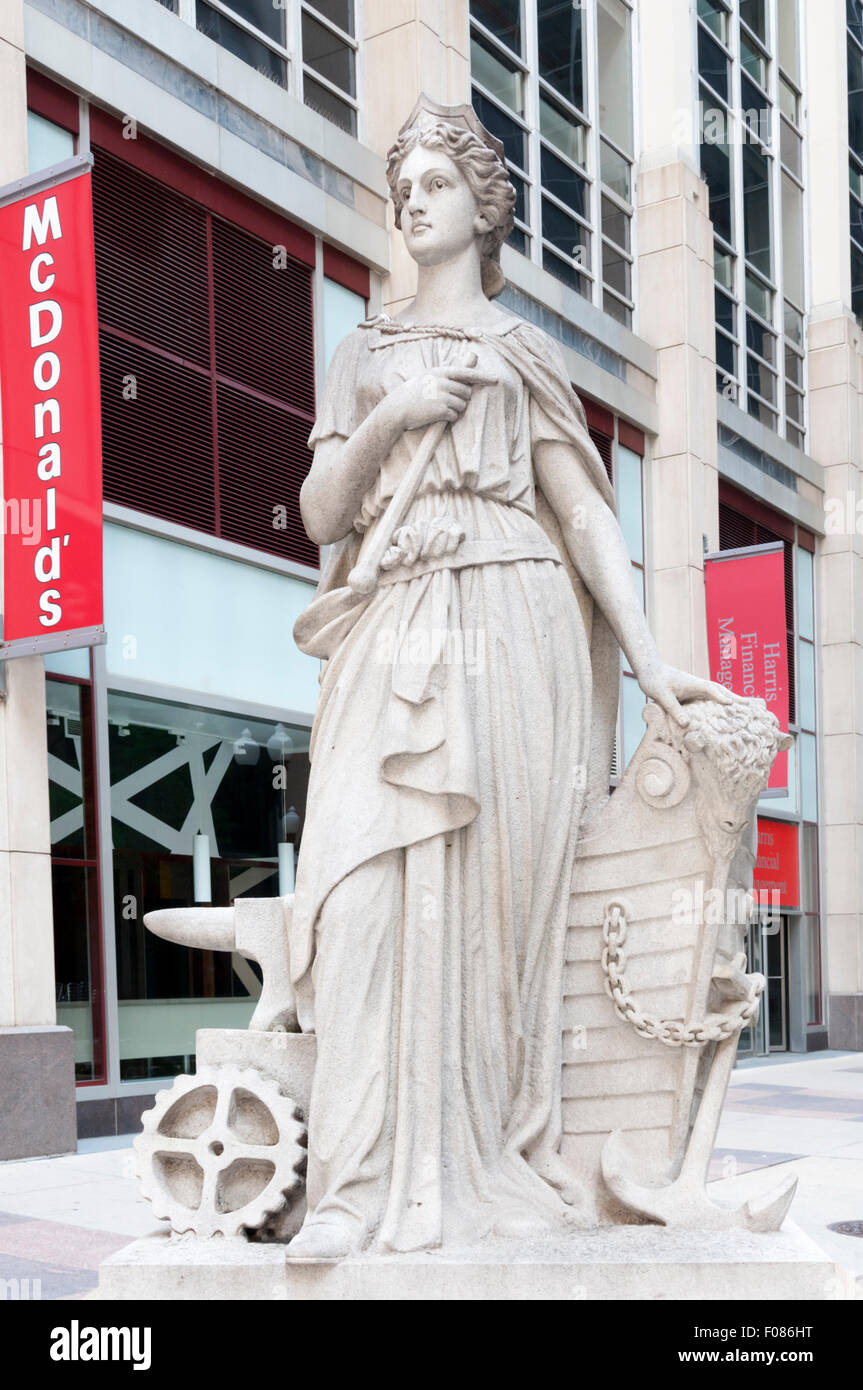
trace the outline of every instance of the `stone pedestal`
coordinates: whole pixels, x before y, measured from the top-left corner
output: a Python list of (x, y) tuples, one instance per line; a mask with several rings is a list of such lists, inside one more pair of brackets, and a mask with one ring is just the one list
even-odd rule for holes
[(837, 1298), (844, 1286), (842, 1272), (806, 1235), (789, 1222), (781, 1232), (761, 1236), (746, 1232), (676, 1233), (655, 1226), (623, 1227), (581, 1233), (539, 1246), (508, 1244), (489, 1249), (393, 1256), (368, 1255), (330, 1264), (287, 1261), (284, 1245), (252, 1245), (240, 1239), (207, 1241), (158, 1233), (132, 1243), (102, 1264), (97, 1298), (123, 1300), (448, 1301), (697, 1300), (706, 1302), (736, 1300), (820, 1301)]
[(73, 1037), (71, 1029), (59, 1026), (0, 1027), (0, 1160), (75, 1152), (77, 1137)]

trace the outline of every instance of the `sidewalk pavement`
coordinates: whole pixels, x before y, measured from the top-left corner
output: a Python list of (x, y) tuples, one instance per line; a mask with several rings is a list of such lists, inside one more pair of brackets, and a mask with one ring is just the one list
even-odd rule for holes
[[(830, 1052), (803, 1056), (790, 1054), (740, 1063), (733, 1074), (711, 1167), (711, 1195), (738, 1202), (779, 1182), (788, 1171), (797, 1172), (800, 1181), (790, 1215), (851, 1277), (836, 1297), (852, 1297), (863, 1292), (863, 1053)], [(20, 1297), (76, 1300), (96, 1287), (99, 1263), (128, 1242), (157, 1228), (148, 1203), (139, 1196), (133, 1176), (132, 1135), (81, 1142), (75, 1155), (0, 1163), (0, 1280), (16, 1280)], [(860, 1237), (830, 1231), (832, 1223), (860, 1222)]]

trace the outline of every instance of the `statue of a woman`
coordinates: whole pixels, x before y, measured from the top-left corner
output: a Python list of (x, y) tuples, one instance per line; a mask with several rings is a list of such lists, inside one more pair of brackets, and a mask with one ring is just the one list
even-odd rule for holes
[[(562, 973), (568, 904), (576, 841), (586, 808), (607, 793), (622, 647), (644, 693), (685, 724), (681, 701), (727, 692), (661, 663), (638, 600), (609, 485), (557, 346), (543, 331), (492, 305), (503, 286), (498, 253), (512, 226), (515, 199), (499, 146), (468, 107), (444, 108), (422, 98), (389, 154), (388, 178), (406, 248), (418, 266), (417, 298), (399, 314), (362, 323), (335, 351), (313, 436), (314, 461), (300, 497), (304, 521), (314, 541), (334, 547), (316, 598), (294, 629), (301, 649), (326, 659), (311, 749), (312, 767), (289, 944), (302, 1028), (317, 1035), (317, 1058), (309, 1116), (308, 1215), (287, 1253), (309, 1259), (336, 1258), (364, 1249), (407, 1251), (478, 1243), (495, 1236), (532, 1235), (590, 1222), (575, 1179), (559, 1156)], [(350, 570), (384, 541), (375, 588), (346, 583)], [(428, 461), (393, 525), (393, 496), (419, 450)]]

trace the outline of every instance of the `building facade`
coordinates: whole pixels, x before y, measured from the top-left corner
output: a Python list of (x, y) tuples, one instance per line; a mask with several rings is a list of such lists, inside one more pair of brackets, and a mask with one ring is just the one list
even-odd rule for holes
[[(303, 532), (297, 504), (316, 401), (335, 343), (370, 313), (398, 310), (412, 297), (412, 266), (393, 230), (384, 153), (421, 91), (444, 103), (470, 102), (503, 145), (517, 196), (516, 225), (502, 256), (505, 307), (542, 326), (559, 344), (615, 490), (635, 578), (664, 659), (707, 675), (704, 556), (772, 542), (783, 546), (793, 746), (786, 794), (761, 803), (763, 840), (798, 889), (784, 893), (780, 918), (753, 927), (750, 962), (769, 978), (761, 1024), (740, 1041), (744, 1051), (863, 1048), (863, 446), (863, 3), (827, 0), (433, 0), (6, 0), (0, 19), (0, 185), (79, 154), (92, 154), (104, 468), (105, 646), (8, 662), (0, 722), (0, 1098), (8, 1116), (0, 1157), (57, 1151), (82, 1136), (134, 1130), (151, 1093), (191, 1064), (197, 1026), (245, 1026), (260, 979), (240, 956), (186, 951), (148, 935), (141, 919), (152, 908), (288, 891), (302, 826), (319, 664), (295, 651), (290, 630), (315, 585), (320, 557)], [(616, 759), (619, 774), (641, 740), (643, 696), (624, 664)]]

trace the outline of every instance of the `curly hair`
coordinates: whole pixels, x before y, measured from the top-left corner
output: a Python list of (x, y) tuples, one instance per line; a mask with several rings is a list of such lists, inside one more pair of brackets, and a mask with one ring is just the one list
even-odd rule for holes
[(483, 238), (481, 248), (481, 271), (483, 292), (490, 300), (500, 294), (506, 284), (500, 268), (500, 247), (512, 231), (516, 193), (501, 158), (474, 133), (445, 121), (439, 121), (427, 126), (410, 128), (402, 134), (388, 152), (387, 178), (395, 210), (395, 223), (400, 229), (402, 213), (396, 185), (404, 158), (418, 145), (442, 149), (458, 167), (475, 198), (480, 210), (493, 225)]
[(685, 705), (690, 719), (689, 729), (683, 736), (683, 745), (691, 752), (706, 748), (710, 751), (720, 773), (732, 784), (744, 782), (751, 778), (758, 781), (766, 780), (778, 751), (788, 744), (788, 736), (781, 732), (777, 718), (760, 698), (737, 699), (727, 705), (709, 701), (698, 701)]

